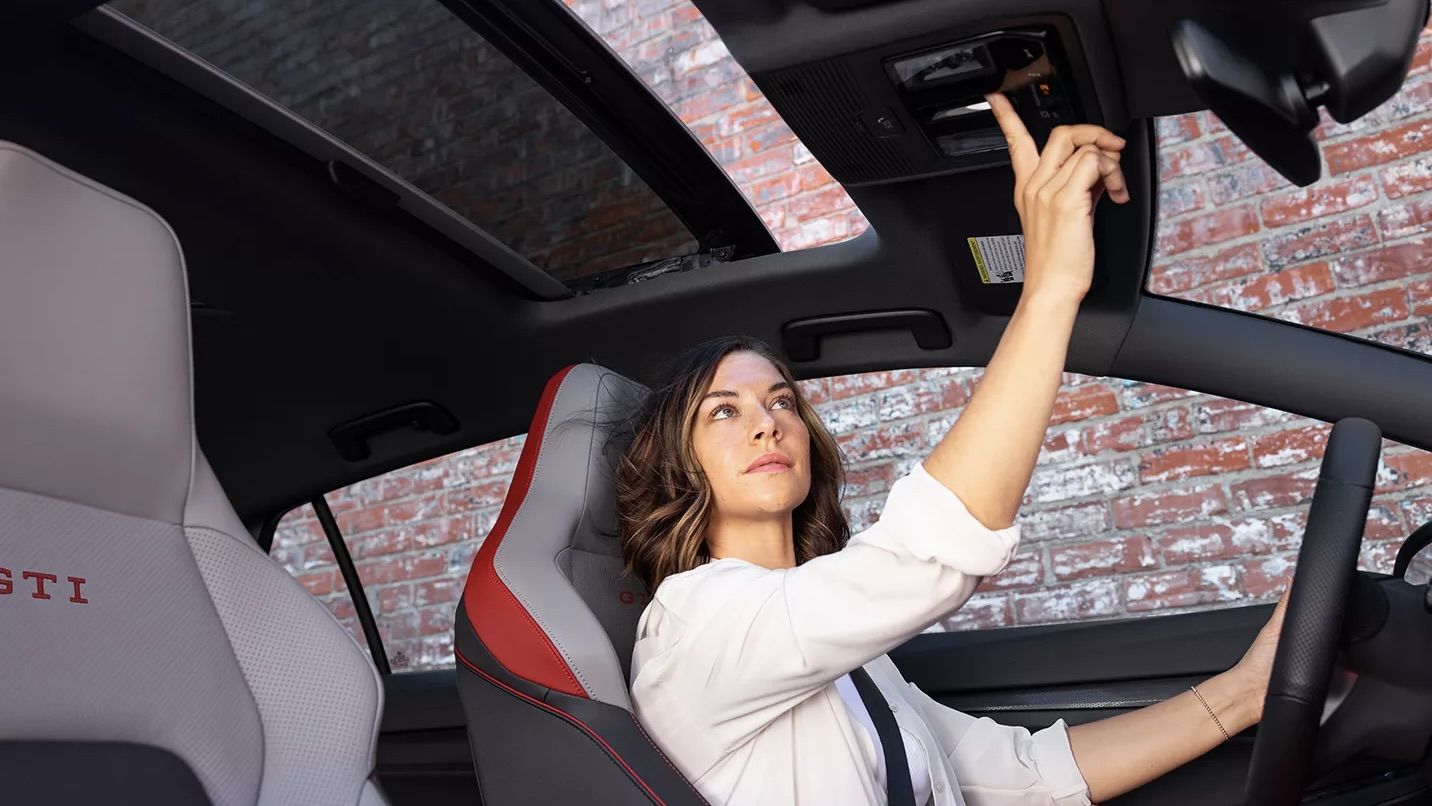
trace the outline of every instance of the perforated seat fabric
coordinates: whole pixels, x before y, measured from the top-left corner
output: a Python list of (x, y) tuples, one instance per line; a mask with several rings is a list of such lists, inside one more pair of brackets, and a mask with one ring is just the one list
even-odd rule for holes
[(648, 596), (639, 581), (625, 575), (615, 525), (614, 462), (624, 445), (609, 439), (613, 425), (627, 417), (646, 391), (640, 385), (598, 366), (582, 363), (557, 372), (544, 389), (499, 519), (476, 556), (458, 610), (455, 626), (459, 693), (468, 716), (469, 736), (485, 806), (540, 803), (628, 804), (633, 803), (697, 804), (706, 803), (651, 741), (630, 711), (627, 675), (636, 628)]
[[(42, 776), (95, 776), (95, 787), (118, 786), (124, 765), (104, 762), (139, 747), (182, 762), (213, 804), (382, 804), (382, 794), (371, 778), (383, 694), (377, 671), (339, 623), (253, 541), (236, 516), (197, 444), (193, 423), (188, 298), (182, 253), (173, 232), (152, 210), (15, 144), (0, 142), (0, 648), (0, 759), (8, 791), (42, 791)], [(6, 748), (25, 748), (26, 770), (3, 767)], [(152, 781), (152, 804), (179, 797), (161, 781)]]

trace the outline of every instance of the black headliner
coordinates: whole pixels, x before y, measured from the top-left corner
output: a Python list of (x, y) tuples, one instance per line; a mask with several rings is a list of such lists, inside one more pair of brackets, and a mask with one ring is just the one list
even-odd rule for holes
[[(173, 225), (184, 247), (190, 270), (199, 440), (239, 512), (253, 528), (313, 495), (425, 458), (524, 431), (545, 379), (568, 362), (591, 360), (644, 380), (681, 347), (712, 336), (742, 331), (779, 345), (781, 324), (803, 316), (897, 308), (930, 308), (942, 313), (955, 338), (948, 350), (920, 351), (907, 333), (871, 333), (827, 339), (818, 360), (792, 366), (801, 378), (903, 366), (982, 365), (989, 358), (1014, 300), (1012, 289), (979, 285), (964, 237), (1017, 232), (1007, 168), (850, 189), (873, 230), (845, 244), (750, 259), (567, 300), (544, 302), (524, 298), (498, 273), (397, 210), (377, 211), (335, 191), (318, 162), (143, 65), (72, 29), (59, 28), (0, 54), (0, 134), (151, 205)], [(1352, 414), (1371, 417), (1399, 441), (1432, 449), (1432, 422), (1417, 403), (1432, 400), (1432, 359), (1257, 317), (1142, 295), (1154, 215), (1153, 144), (1148, 120), (1126, 123), (1114, 47), (1095, 0), (1065, 0), (1057, 9), (1077, 22), (1091, 61), (1085, 74), (1106, 120), (1131, 139), (1127, 166), (1135, 203), (1102, 206), (1098, 221), (1099, 277), (1078, 322), (1067, 365), (1073, 371), (1168, 383), (1326, 419)], [(454, 435), (385, 444), (364, 462), (343, 461), (325, 435), (334, 424), (413, 400), (434, 400), (454, 412), (462, 426)], [(887, 8), (886, 26), (865, 31), (868, 36), (969, 24), (984, 11), (1046, 10), (1056, 3), (936, 3), (918, 0)], [(747, 21), (722, 33), (738, 58), (765, 65), (798, 59)], [(853, 35), (847, 30), (810, 28), (810, 46), (835, 47)], [(721, 27), (720, 7), (744, 4), (705, 2), (700, 6)]]

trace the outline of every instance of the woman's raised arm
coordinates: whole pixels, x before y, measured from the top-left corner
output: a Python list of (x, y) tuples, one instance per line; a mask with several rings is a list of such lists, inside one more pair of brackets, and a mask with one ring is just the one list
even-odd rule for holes
[(1117, 204), (1129, 200), (1119, 160), (1125, 140), (1094, 124), (1056, 127), (1042, 153), (1004, 95), (996, 94), (987, 97), (1008, 141), (1015, 178), (1014, 200), (1025, 238), (1025, 278), (1020, 300), (982, 379), (964, 412), (924, 462), (927, 472), (958, 495), (972, 514), (988, 528), (1001, 528), (1012, 523), (1030, 479), (1052, 411), (1078, 306), (1090, 285), (1094, 260), (1093, 209), (1104, 190)]

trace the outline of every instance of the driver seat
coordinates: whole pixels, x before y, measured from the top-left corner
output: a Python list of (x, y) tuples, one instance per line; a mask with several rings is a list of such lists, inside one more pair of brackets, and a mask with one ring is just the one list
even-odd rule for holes
[(0, 778), (6, 803), (97, 803), (379, 806), (385, 801), (371, 775), (384, 691), (373, 665), (326, 608), (259, 548), (234, 511), (198, 445), (194, 428), (188, 294), (182, 252), (169, 226), (148, 208), (15, 144), (0, 142), (0, 705)]
[(707, 803), (646, 734), (631, 711), (628, 683), (629, 665), (639, 617), (649, 598), (641, 583), (625, 574), (615, 523), (614, 463), (623, 445), (608, 442), (612, 424), (629, 415), (646, 390), (612, 371), (584, 363), (559, 371), (544, 388), (500, 516), (475, 558), (457, 612), (455, 634), (459, 693), (465, 711), (476, 772), (485, 806), (545, 803), (694, 805)]

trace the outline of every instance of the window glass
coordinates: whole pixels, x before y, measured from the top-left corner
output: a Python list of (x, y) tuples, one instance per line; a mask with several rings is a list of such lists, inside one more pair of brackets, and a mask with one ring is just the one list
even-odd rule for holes
[[(983, 581), (966, 605), (933, 629), (938, 631), (1133, 617), (1211, 609), (1273, 600), (1295, 562), (1329, 425), (1268, 408), (1163, 386), (1067, 373), (1058, 396), (1050, 429), (1018, 519), (1024, 539), (1006, 570)], [(844, 505), (855, 530), (877, 519), (890, 485), (932, 449), (961, 411), (981, 372), (973, 369), (928, 369), (873, 373), (802, 382), (847, 455), (849, 473)], [(1401, 542), (1413, 529), (1432, 519), (1432, 454), (1387, 441), (1358, 565), (1389, 573)], [(1424, 582), (1432, 565), (1427, 551), (1408, 576)]]
[(1147, 285), (1150, 292), (1271, 316), (1432, 356), (1432, 242), (1427, 236), (1432, 216), (1432, 100), (1432, 34), (1424, 30), (1409, 78), (1394, 98), (1348, 126), (1327, 119), (1314, 131), (1324, 162), (1323, 178), (1309, 188), (1296, 188), (1254, 156), (1209, 112), (1160, 119), (1157, 123), (1160, 183), (1156, 254)]
[[(454, 667), (453, 617), (476, 551), (496, 520), (525, 438), (519, 436), (471, 448), (394, 471), (327, 494), (327, 499), (357, 570), (393, 673)], [(326, 605), (366, 650), (366, 642), (342, 577), (310, 505), (291, 510), (276, 528), (271, 555)]]
[(109, 5), (334, 135), (502, 241), (559, 280), (696, 251), (696, 241), (664, 203), (574, 115), (436, 0), (117, 0)]
[(613, 49), (692, 132), (752, 204), (784, 251), (843, 241), (864, 232), (869, 224), (841, 185), (833, 179), (801, 143), (730, 53), (715, 31), (690, 0), (563, 0), (567, 6)]

